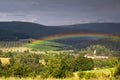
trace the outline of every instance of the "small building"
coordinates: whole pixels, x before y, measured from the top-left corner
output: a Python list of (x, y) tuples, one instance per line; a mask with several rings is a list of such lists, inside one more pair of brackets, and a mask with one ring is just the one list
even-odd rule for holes
[(110, 57), (106, 56), (95, 56), (86, 54), (86, 55), (83, 56), (89, 58), (93, 59), (97, 58), (98, 59), (108, 59)]

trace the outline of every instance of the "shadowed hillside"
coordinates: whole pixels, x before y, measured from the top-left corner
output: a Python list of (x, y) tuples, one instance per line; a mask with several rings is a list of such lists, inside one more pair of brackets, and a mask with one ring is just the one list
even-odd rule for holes
[(78, 32), (92, 32), (105, 33), (116, 34), (120, 34), (120, 23), (97, 23), (81, 24), (72, 25), (62, 26), (46, 26), (34, 23), (26, 22), (0, 22), (0, 40), (14, 40), (28, 38), (40, 38), (45, 36), (49, 36), (51, 35), (63, 33)]

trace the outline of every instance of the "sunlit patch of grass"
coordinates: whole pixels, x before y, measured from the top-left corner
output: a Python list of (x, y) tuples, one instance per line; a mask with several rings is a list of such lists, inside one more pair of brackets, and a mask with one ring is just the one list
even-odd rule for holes
[(65, 48), (67, 46), (69, 45), (67, 45), (55, 42), (49, 41), (39, 41), (41, 42), (27, 44), (26, 47), (40, 50), (57, 50)]
[(10, 58), (0, 58), (2, 65), (10, 64)]
[(113, 80), (114, 76), (113, 78), (114, 70), (114, 68), (107, 68), (109, 69), (104, 69), (94, 70), (86, 71), (82, 71), (78, 73), (80, 80)]

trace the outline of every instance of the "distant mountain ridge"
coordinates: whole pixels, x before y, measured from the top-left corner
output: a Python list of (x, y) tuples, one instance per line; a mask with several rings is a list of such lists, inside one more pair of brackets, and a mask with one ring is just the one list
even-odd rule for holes
[(116, 34), (120, 35), (120, 23), (95, 23), (79, 24), (74, 25), (58, 26), (46, 26), (34, 23), (26, 22), (20, 22), (17, 21), (13, 22), (0, 22), (0, 40), (15, 40), (29, 38), (39, 38), (47, 36), (55, 35), (56, 34), (65, 33), (80, 32), (94, 32), (103, 33)]

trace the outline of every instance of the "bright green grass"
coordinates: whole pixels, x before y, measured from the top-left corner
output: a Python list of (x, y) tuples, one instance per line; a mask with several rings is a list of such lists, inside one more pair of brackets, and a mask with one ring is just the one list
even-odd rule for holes
[(78, 72), (78, 76), (80, 77), (80, 80), (84, 80), (82, 79), (87, 80), (112, 80), (115, 78), (113, 77), (114, 71), (116, 69), (112, 68), (108, 68), (106, 69), (102, 69), (94, 70), (84, 71)]
[(114, 71), (114, 68), (106, 68), (104, 69), (99, 69), (95, 70), (83, 71), (86, 72), (91, 72), (96, 73), (105, 72), (109, 72)]
[(67, 47), (69, 46), (67, 45), (55, 42), (47, 41), (40, 41), (40, 42), (28, 44), (27, 47), (30, 48), (41, 50), (63, 50)]

